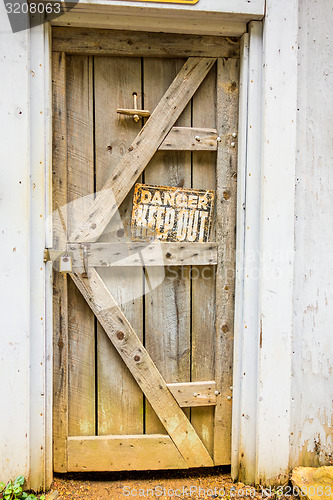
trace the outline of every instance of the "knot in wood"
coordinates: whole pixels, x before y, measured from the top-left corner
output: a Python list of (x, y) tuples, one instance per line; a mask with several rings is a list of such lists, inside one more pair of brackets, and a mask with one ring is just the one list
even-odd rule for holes
[(119, 340), (123, 340), (124, 338), (124, 333), (120, 331), (118, 331), (116, 335)]
[(139, 355), (135, 355), (134, 357), (134, 361), (138, 362), (139, 360), (140, 362), (140, 356)]
[(225, 324), (222, 326), (222, 329), (223, 333), (227, 333), (229, 330), (228, 326)]

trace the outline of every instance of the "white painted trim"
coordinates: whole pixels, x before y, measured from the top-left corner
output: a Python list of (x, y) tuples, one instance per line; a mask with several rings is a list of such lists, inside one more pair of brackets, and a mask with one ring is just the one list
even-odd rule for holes
[(235, 480), (239, 474), (239, 450), (240, 438), (241, 416), (240, 412), (241, 398), (242, 359), (243, 327), (243, 312), (244, 278), (245, 240), (245, 212), (246, 178), (247, 140), (248, 91), (249, 59), (249, 34), (245, 33), (241, 39), (240, 63), (239, 106), (238, 143), (237, 193), (236, 252), (236, 271), (235, 294), (234, 333), (233, 381), (233, 396), (232, 423), (231, 468), (232, 476)]
[(198, 17), (202, 19), (212, 17), (212, 15), (218, 15), (221, 19), (246, 23), (252, 20), (261, 20), (265, 12), (265, 0), (199, 0), (195, 5), (186, 5), (179, 3), (167, 3), (115, 0), (81, 0), (75, 5), (78, 0), (69, 0), (66, 5), (74, 4), (75, 6), (75, 12), (106, 13), (129, 15), (135, 15), (138, 19), (138, 29), (140, 29), (140, 18), (161, 16), (182, 18), (185, 22), (187, 18), (193, 18)]
[(50, 334), (50, 325), (52, 333), (52, 314), (50, 318), (50, 297), (52, 297), (52, 282), (50, 270), (46, 270), (43, 258), (45, 245), (50, 241), (50, 228), (47, 223), (50, 207), (50, 160), (51, 148), (50, 135), (51, 131), (50, 112), (50, 93), (51, 89), (50, 68), (50, 28), (48, 24), (42, 24), (30, 30), (30, 152), (31, 174), (30, 179), (31, 199), (30, 240), (31, 256), (30, 260), (31, 280), (30, 330), (31, 334), (30, 363), (30, 480), (30, 487), (35, 490), (43, 488), (48, 488), (52, 480), (52, 334)]
[[(49, 488), (53, 479), (53, 277), (52, 273), (53, 271), (52, 262), (47, 262), (45, 269), (45, 345), (46, 349), (45, 366), (45, 386), (46, 390), (45, 397), (46, 406), (45, 413), (45, 479), (44, 481), (45, 489)], [(45, 108), (45, 206), (46, 226), (45, 231), (45, 248), (52, 247), (53, 242), (52, 223), (52, 71), (52, 51), (51, 28), (50, 23), (44, 23), (44, 64), (45, 86), (44, 104)]]
[(264, 43), (263, 97), (262, 179), (260, 298), (261, 345), (259, 351), (259, 376), (257, 418), (257, 425), (261, 432), (257, 434), (257, 464), (256, 483), (285, 482), (289, 474), (291, 385), (292, 335), (293, 311), (294, 231), (297, 97), (297, 44), (298, 22), (298, 2), (267, 0), (263, 39)]
[(196, 5), (168, 4), (164, 3), (123, 1), (95, 0), (80, 0), (72, 10), (50, 22), (55, 26), (64, 26), (129, 30), (134, 30), (177, 33), (186, 33), (206, 35), (241, 36), (246, 30), (246, 24), (252, 20), (258, 20), (264, 18), (265, 0), (222, 0), (200, 0)]
[(249, 24), (249, 49), (248, 74), (243, 76), (244, 86), (247, 82), (247, 115), (244, 114), (242, 127), (246, 127), (246, 152), (244, 189), (245, 191), (244, 254), (236, 256), (240, 263), (243, 258), (243, 288), (239, 288), (240, 297), (236, 296), (236, 305), (241, 302), (242, 312), (237, 313), (237, 341), (234, 365), (234, 374), (238, 393), (234, 402), (234, 412), (238, 412), (235, 422), (233, 441), (233, 454), (232, 471), (233, 477), (248, 483), (254, 482), (256, 458), (256, 410), (258, 375), (259, 317), (258, 313), (259, 309), (258, 301), (259, 293), (259, 274), (260, 264), (259, 260), (261, 189), (261, 141), (262, 121), (261, 117), (262, 109), (262, 22), (255, 21)]

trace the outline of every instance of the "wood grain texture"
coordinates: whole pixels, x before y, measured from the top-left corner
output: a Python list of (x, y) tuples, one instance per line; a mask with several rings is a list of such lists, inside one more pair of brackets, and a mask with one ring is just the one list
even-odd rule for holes
[(68, 443), (68, 453), (69, 471), (75, 472), (96, 471), (100, 471), (143, 470), (172, 469), (187, 469), (186, 463), (169, 436), (161, 435), (139, 435), (115, 436), (103, 436), (83, 438), (69, 438)]
[[(96, 190), (100, 190), (108, 179), (114, 172), (129, 146), (140, 130), (141, 124), (116, 113), (117, 106), (126, 106), (133, 102), (132, 92), (137, 92), (139, 100), (138, 104), (141, 108), (141, 60), (137, 58), (100, 57), (95, 59), (95, 136), (96, 158)], [(98, 361), (97, 374), (98, 396), (98, 435), (118, 434), (136, 434), (143, 433), (143, 396), (141, 391), (100, 324), (97, 324), (97, 357)], [(100, 275), (142, 341), (143, 335), (143, 313), (142, 306), (143, 270), (138, 268), (110, 268), (100, 269)], [(112, 220), (96, 244), (105, 249), (104, 258), (119, 247), (126, 248), (130, 239), (130, 222), (133, 192), (131, 190)], [(88, 251), (91, 256), (96, 253), (91, 246)], [(92, 264), (90, 256), (87, 261)]]
[(206, 57), (239, 57), (239, 40), (213, 36), (191, 35), (185, 35), (162, 33), (108, 30), (102, 29), (68, 28), (61, 28), (55, 27), (53, 31), (53, 51), (64, 51), (70, 54), (89, 54), (109, 56), (136, 57), (168, 57), (172, 58), (193, 56)]
[(236, 59), (219, 59), (217, 65), (217, 128), (222, 139), (217, 156), (217, 215), (216, 238), (218, 245), (218, 260), (216, 281), (216, 349), (215, 366), (216, 380), (221, 381), (220, 393), (217, 398), (217, 405), (215, 409), (214, 440), (214, 461), (215, 465), (230, 464), (231, 456), (231, 420), (232, 402), (226, 398), (231, 395), (230, 388), (232, 384), (233, 332), (235, 274), (236, 220), (236, 196), (237, 148), (232, 148), (231, 143), (236, 141), (231, 134), (237, 131), (238, 115), (239, 65)]
[(181, 407), (187, 407), (212, 406), (216, 404), (216, 385), (215, 381), (208, 381), (206, 382), (200, 382), (178, 383), (167, 384), (167, 386)]
[[(190, 382), (190, 291), (189, 270), (188, 266), (180, 267), (173, 267), (169, 264), (165, 269), (164, 281), (156, 288), (146, 295), (145, 306), (145, 345), (155, 364), (167, 382)], [(144, 174), (145, 183), (150, 184), (191, 187), (191, 158), (189, 152), (174, 152), (158, 151), (146, 168)], [(183, 60), (151, 59), (144, 59), (145, 107), (152, 109), (157, 107), (163, 94), (177, 74), (184, 62)], [(146, 413), (146, 433), (164, 432), (161, 424), (148, 403)], [(190, 106), (187, 106), (178, 121), (177, 125), (191, 126)], [(160, 270), (152, 268), (149, 271), (151, 280)]]
[(90, 278), (84, 278), (78, 274), (72, 273), (71, 276), (74, 282), (79, 289), (130, 371), (161, 421), (189, 467), (212, 466), (213, 462), (209, 454), (187, 418), (182, 411), (167, 387), (165, 382), (140, 340), (96, 271), (92, 269)]
[[(214, 368), (215, 362), (215, 332), (216, 284), (215, 275), (216, 267), (193, 266), (192, 271), (192, 349), (191, 366), (192, 382), (200, 380), (215, 380)], [(192, 112), (192, 122), (194, 127), (216, 127), (216, 66), (214, 66), (193, 97)], [(194, 188), (200, 188), (216, 190), (216, 152), (193, 152), (192, 182)], [(208, 408), (192, 408), (191, 413), (191, 421), (212, 456), (213, 452), (214, 426), (214, 407)], [(210, 239), (214, 242), (215, 236), (216, 214), (215, 210)], [(220, 381), (216, 379), (218, 390)]]
[(159, 145), (159, 150), (188, 150), (192, 151), (205, 150), (217, 150), (217, 133), (216, 129), (199, 128), (191, 127), (173, 127), (160, 146)]
[[(68, 425), (68, 310), (67, 287), (67, 275), (53, 272), (53, 375), (54, 380), (53, 389), (53, 440), (54, 471), (59, 472), (67, 472), (67, 447)], [(52, 172), (53, 192), (53, 213), (60, 207), (64, 218), (67, 219), (66, 211), (67, 195), (67, 131), (66, 108), (66, 57), (64, 53), (54, 53), (52, 59), (53, 95), (52, 93), (53, 107), (53, 168)], [(62, 249), (66, 243), (67, 236), (61, 225), (60, 218), (56, 218), (53, 230), (53, 243), (55, 248)]]
[[(102, 233), (133, 185), (148, 163), (171, 128), (214, 63), (215, 58), (189, 58), (179, 72), (157, 105), (147, 122), (125, 154), (110, 178), (106, 182), (102, 190), (98, 193), (87, 214), (70, 237), (70, 241), (74, 242), (91, 241), (96, 241)], [(111, 193), (115, 197), (112, 202)]]
[[(128, 242), (104, 243), (100, 243), (90, 244), (87, 249), (88, 262), (88, 266), (97, 268), (118, 267), (149, 267), (153, 266), (184, 265), (216, 265), (217, 261), (217, 247), (216, 243), (191, 243), (155, 242), (151, 244), (143, 242)], [(73, 266), (74, 271), (82, 273), (84, 271), (82, 247), (78, 244), (68, 244), (67, 249), (72, 252)]]
[[(89, 209), (89, 199), (88, 195), (94, 193), (94, 150), (93, 127), (93, 62), (91, 57), (85, 56), (67, 56), (66, 100), (67, 107), (67, 199), (69, 204), (67, 214), (67, 226), (69, 234), (80, 220), (82, 211)], [(76, 436), (95, 435), (95, 323), (94, 316), (76, 286), (69, 279), (68, 286), (68, 301), (69, 305), (68, 316), (68, 427), (69, 435)]]

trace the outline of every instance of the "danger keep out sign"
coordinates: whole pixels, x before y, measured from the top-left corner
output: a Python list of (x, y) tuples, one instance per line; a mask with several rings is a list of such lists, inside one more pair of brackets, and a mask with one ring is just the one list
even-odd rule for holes
[(133, 240), (143, 240), (148, 241), (152, 239), (159, 239), (163, 241), (186, 242), (207, 242), (209, 239), (214, 203), (214, 191), (206, 190), (187, 189), (171, 187), (136, 184), (134, 194), (131, 227)]

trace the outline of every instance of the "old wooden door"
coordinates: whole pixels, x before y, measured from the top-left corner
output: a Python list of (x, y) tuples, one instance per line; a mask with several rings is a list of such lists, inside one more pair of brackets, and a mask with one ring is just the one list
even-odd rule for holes
[[(74, 270), (67, 274), (54, 269), (54, 468), (57, 472), (186, 468), (230, 463), (235, 240), (236, 178), (239, 40), (210, 37), (58, 28), (53, 31), (53, 175), (54, 249), (69, 252)], [(120, 244), (131, 244), (130, 220), (133, 200), (133, 186), (137, 180), (145, 184), (215, 190), (216, 198), (213, 225), (209, 243), (161, 243), (163, 266), (152, 258), (141, 261), (115, 258)], [(137, 95), (138, 108), (150, 110), (151, 116), (138, 121), (116, 112), (117, 108), (133, 108), (133, 94)]]

